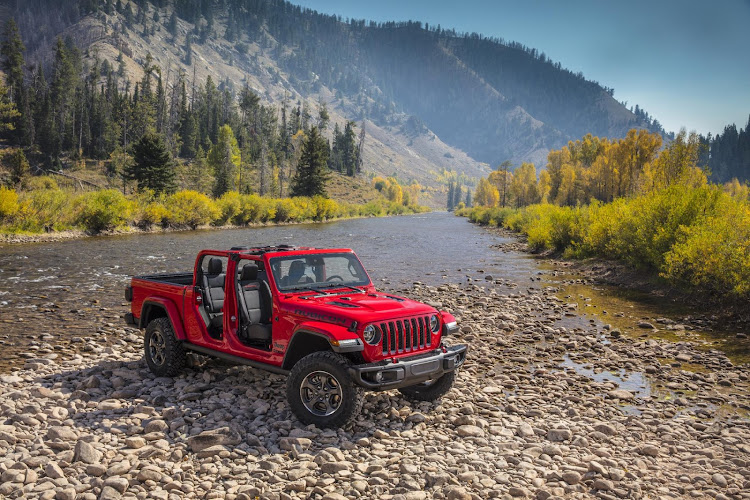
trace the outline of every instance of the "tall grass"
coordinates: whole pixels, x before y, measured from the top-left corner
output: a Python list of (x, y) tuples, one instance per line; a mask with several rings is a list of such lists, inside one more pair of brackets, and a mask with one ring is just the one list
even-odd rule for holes
[(272, 198), (230, 192), (215, 200), (195, 191), (180, 191), (174, 194), (157, 196), (147, 192), (127, 197), (117, 190), (104, 190), (80, 194), (60, 189), (54, 183), (41, 185), (36, 189), (20, 192), (0, 186), (0, 232), (11, 233), (27, 232), (32, 233), (70, 229), (80, 229), (93, 233), (131, 227), (195, 228), (207, 225), (215, 226), (284, 223), (328, 220), (347, 217), (391, 215), (427, 211), (426, 207), (406, 206), (383, 199), (363, 205), (344, 203), (321, 197)]
[(578, 258), (594, 256), (615, 259), (655, 272), (670, 283), (742, 299), (750, 298), (750, 205), (747, 200), (730, 196), (718, 186), (687, 187), (674, 185), (668, 188), (631, 198), (622, 198), (607, 204), (595, 203), (575, 208), (541, 204), (517, 210), (479, 207), (458, 212), (476, 223), (505, 227), (527, 235), (530, 247), (535, 250), (556, 250), (568, 257)]

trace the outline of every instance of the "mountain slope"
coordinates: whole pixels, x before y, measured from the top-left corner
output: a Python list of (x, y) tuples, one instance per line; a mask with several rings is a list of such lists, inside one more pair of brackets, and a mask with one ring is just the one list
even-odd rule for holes
[[(268, 104), (302, 101), (313, 111), (319, 99), (328, 103), (333, 122), (341, 124), (347, 119), (366, 120), (365, 170), (376, 174), (395, 175), (440, 189), (437, 179), (445, 169), (476, 178), (503, 160), (532, 161), (542, 167), (548, 151), (588, 133), (612, 137), (622, 136), (629, 128), (653, 126), (647, 116), (633, 114), (611, 96), (611, 91), (566, 70), (533, 50), (511, 43), (437, 29), (426, 29), (416, 22), (378, 24), (355, 20), (345, 23), (335, 16), (324, 15), (278, 0), (138, 0), (83, 0), (60, 3), (50, 0), (3, 1), (18, 20), (28, 48), (29, 62), (47, 62), (55, 36), (70, 37), (89, 58), (107, 59), (114, 68), (121, 52), (127, 76), (134, 82), (141, 78), (141, 65), (149, 52), (166, 76), (182, 73), (200, 83), (208, 76), (237, 90), (247, 82)], [(168, 34), (168, 23), (174, 11), (178, 16), (175, 35)], [(188, 58), (187, 37), (193, 41)]]

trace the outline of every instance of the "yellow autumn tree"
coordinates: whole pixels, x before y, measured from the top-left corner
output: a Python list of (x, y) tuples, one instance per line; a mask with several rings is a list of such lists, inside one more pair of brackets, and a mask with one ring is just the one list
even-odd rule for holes
[(481, 178), (475, 191), (473, 202), (475, 206), (494, 207), (498, 206), (500, 200), (500, 196), (497, 188), (485, 178)]

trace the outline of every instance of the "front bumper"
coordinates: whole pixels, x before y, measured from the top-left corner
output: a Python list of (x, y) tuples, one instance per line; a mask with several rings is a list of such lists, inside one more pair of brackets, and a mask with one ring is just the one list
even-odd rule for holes
[(388, 361), (358, 365), (350, 367), (349, 372), (357, 384), (369, 390), (386, 390), (409, 386), (435, 379), (460, 367), (465, 362), (468, 346), (465, 344), (436, 349), (437, 350), (407, 358), (398, 359), (394, 362)]

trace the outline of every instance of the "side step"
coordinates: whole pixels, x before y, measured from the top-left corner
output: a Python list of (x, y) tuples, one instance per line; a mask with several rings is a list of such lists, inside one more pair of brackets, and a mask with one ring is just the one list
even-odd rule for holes
[(215, 357), (238, 364), (246, 365), (281, 375), (287, 375), (291, 372), (282, 368), (272, 365), (252, 360), (218, 351), (206, 347), (200, 346), (187, 342), (183, 342), (183, 347), (190, 350), (206, 355)]

